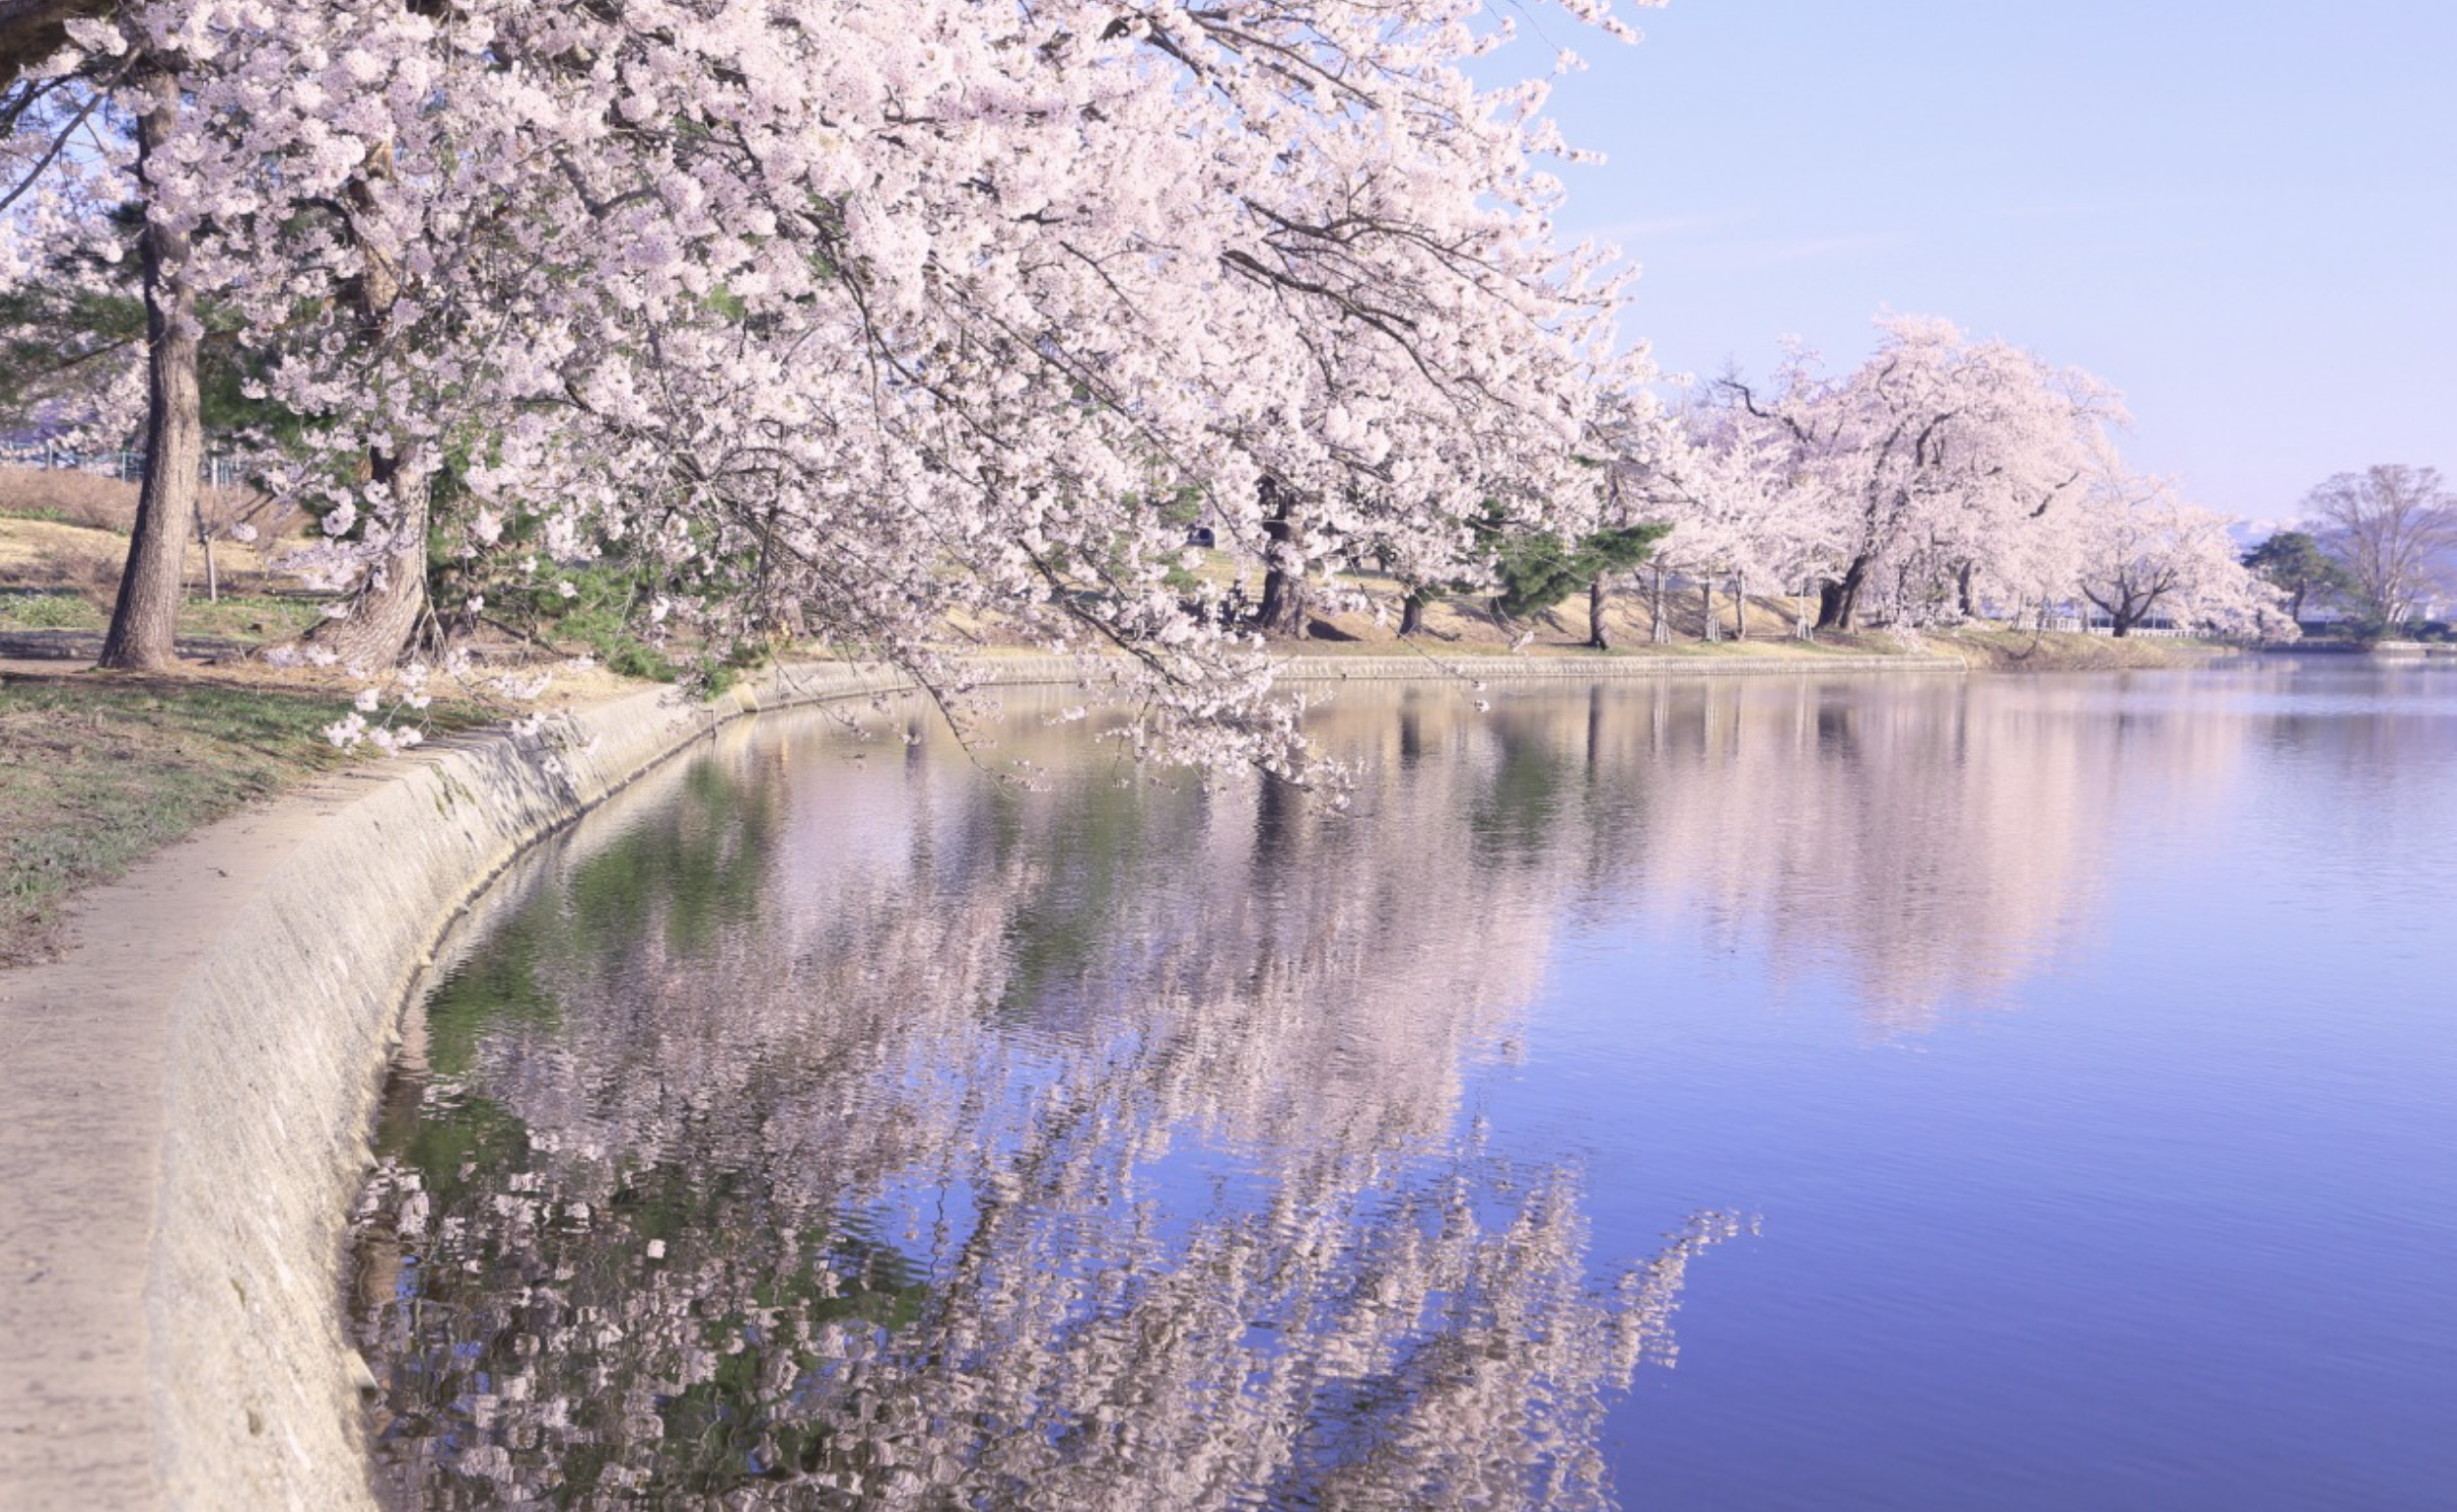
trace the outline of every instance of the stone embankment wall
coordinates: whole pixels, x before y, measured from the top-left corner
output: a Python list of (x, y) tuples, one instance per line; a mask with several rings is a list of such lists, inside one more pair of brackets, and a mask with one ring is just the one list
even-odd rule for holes
[[(824, 664), (784, 670), (707, 706), (654, 690), (561, 718), (537, 740), (480, 733), (405, 761), (339, 778), (205, 832), (85, 899), (80, 921), (92, 942), (55, 966), (0, 977), (0, 1506), (18, 1512), (96, 1508), (372, 1508), (364, 1472), (357, 1363), (340, 1317), (337, 1276), (346, 1208), (369, 1160), (366, 1136), (400, 1009), (452, 923), (523, 851), (741, 713), (902, 691), (902, 679), (877, 669)], [(1893, 657), (1562, 658), (1328, 657), (1292, 665), (1290, 678), (1310, 683), (1433, 678), (1496, 684), (1696, 675), (1961, 670), (1950, 658)], [(1079, 682), (1073, 659), (1017, 656), (981, 664), (984, 682), (1006, 685)]]

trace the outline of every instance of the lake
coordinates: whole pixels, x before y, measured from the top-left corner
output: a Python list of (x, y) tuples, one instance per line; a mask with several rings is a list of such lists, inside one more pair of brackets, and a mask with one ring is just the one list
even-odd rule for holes
[(780, 715), (731, 729), (529, 857), (461, 927), (388, 1088), (345, 1303), (381, 1385), (371, 1428), (379, 1484), (395, 1505), (1167, 1508), (2442, 1509), (2457, 1505), (2457, 667), (2274, 657), (2209, 670), (2078, 675), (1691, 679), (1476, 693), (1444, 682), (1340, 693), (1307, 726), (1354, 774), (1345, 811), (1277, 786), (1139, 776), (1056, 696), (1013, 695), (993, 740), (963, 748), (920, 707)]

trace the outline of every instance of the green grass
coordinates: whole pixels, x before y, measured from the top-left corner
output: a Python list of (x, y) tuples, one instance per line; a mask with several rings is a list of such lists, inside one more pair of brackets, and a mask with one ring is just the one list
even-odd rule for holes
[[(227, 593), (217, 602), (193, 595), (182, 604), (176, 629), (179, 636), (256, 643), (285, 640), (304, 632), (319, 618), (320, 604), (316, 600), (259, 595)], [(74, 591), (20, 590), (0, 593), (0, 632), (51, 630), (81, 631), (99, 634), (107, 628), (107, 614)]]
[(305, 632), (321, 617), (321, 600), (226, 593), (217, 603), (191, 595), (181, 608), (177, 624), (179, 634), (257, 642), (287, 640)]
[[(74, 892), (117, 877), (139, 859), (191, 831), (346, 760), (318, 732), (345, 709), (332, 693), (294, 693), (165, 679), (134, 679), (85, 674), (53, 680), (0, 680), (0, 966), (29, 964), (57, 954), (64, 901)], [(474, 711), (448, 713), (446, 723), (474, 723)]]
[(0, 594), (0, 630), (26, 631), (40, 630), (87, 630), (100, 628), (100, 614), (81, 596), (72, 592), (22, 591)]

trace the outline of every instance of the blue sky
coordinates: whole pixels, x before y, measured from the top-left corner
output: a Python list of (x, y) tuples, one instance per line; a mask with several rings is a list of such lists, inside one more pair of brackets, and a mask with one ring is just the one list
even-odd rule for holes
[(1518, 12), (1528, 42), (1505, 55), (1512, 72), (1547, 67), (1551, 43), (1575, 45), (1591, 67), (1558, 86), (1553, 112), (1574, 142), (1608, 154), (1606, 167), (1570, 170), (1566, 233), (1609, 235), (1646, 270), (1625, 327), (1651, 342), (1661, 366), (1711, 377), (1730, 359), (1763, 374), (1786, 333), (1801, 336), (1840, 368), (1866, 355), (1879, 307), (1945, 317), (2096, 374), (2125, 392), (2137, 422), (2124, 449), (2137, 467), (2179, 475), (2202, 503), (2261, 521), (2291, 517), (2304, 491), (2331, 473), (2392, 460), (2457, 469), (2457, 8), (2401, 0), (2353, 0), (2328, 9), (2256, 0), (2068, 0), (2056, 5), (1964, 0), (1847, 5), (1828, 0), (1675, 0), (1666, 10), (1623, 10), (1648, 35), (1637, 48), (1614, 44), (1534, 4)]

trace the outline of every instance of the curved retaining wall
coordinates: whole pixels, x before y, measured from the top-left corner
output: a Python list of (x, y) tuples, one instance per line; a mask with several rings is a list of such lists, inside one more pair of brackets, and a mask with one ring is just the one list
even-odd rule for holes
[[(552, 740), (562, 772), (501, 732), (445, 743), (418, 760), (335, 779), (211, 829), (84, 899), (81, 915), (101, 939), (54, 966), (0, 977), (0, 1508), (372, 1508), (362, 1458), (361, 1409), (335, 1282), (346, 1207), (369, 1159), (365, 1138), (399, 1009), (452, 922), (523, 851), (731, 719), (758, 709), (901, 692), (907, 682), (876, 668), (830, 665), (784, 670), (708, 706), (655, 690), (568, 716)], [(1292, 682), (1469, 679), (1511, 683), (1691, 675), (1963, 670), (1949, 657), (1733, 657), (1712, 659), (1317, 658), (1289, 666)], [(1079, 682), (1073, 658), (1015, 657), (981, 663), (985, 684)]]

